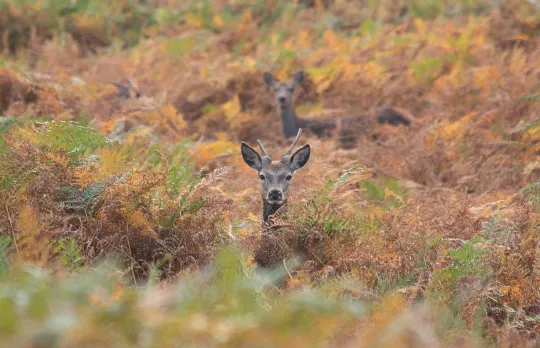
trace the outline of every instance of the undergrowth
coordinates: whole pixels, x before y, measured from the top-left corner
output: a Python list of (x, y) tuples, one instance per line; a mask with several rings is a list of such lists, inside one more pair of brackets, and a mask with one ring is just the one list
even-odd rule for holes
[[(540, 11), (535, 1), (323, 1), (63, 1), (3, 0), (0, 9), (0, 336), (9, 346), (294, 346), (298, 347), (397, 346), (535, 346), (540, 333), (540, 197), (538, 68)], [(264, 85), (264, 70), (285, 81), (302, 68), (306, 77), (295, 93), (298, 116), (315, 118), (362, 116), (365, 124), (349, 149), (341, 148), (335, 137), (319, 138), (305, 130), (301, 142), (312, 144), (311, 161), (294, 176), (286, 211), (274, 220), (281, 227), (269, 233), (261, 225), (261, 200), (256, 176), (242, 161), (238, 145), (262, 140), (270, 154), (280, 152), (291, 145), (283, 139), (272, 95)], [(391, 106), (412, 120), (409, 126), (378, 125), (375, 119), (378, 107)]]

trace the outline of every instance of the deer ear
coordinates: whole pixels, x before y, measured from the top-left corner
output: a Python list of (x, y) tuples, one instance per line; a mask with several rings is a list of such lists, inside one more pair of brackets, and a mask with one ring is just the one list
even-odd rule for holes
[(295, 171), (305, 166), (305, 164), (309, 161), (311, 149), (309, 144), (307, 144), (294, 153), (291, 159), (290, 166), (290, 170), (294, 172)]
[(243, 159), (247, 165), (254, 169), (258, 171), (262, 168), (262, 163), (261, 158), (257, 152), (245, 143), (243, 142), (241, 146), (241, 151)]
[(264, 72), (264, 80), (266, 84), (269, 87), (271, 87), (275, 84), (276, 80), (272, 74), (268, 72)]
[(292, 85), (295, 87), (299, 84), (301, 84), (303, 80), (304, 76), (304, 72), (301, 70), (297, 72), (296, 72), (293, 79)]

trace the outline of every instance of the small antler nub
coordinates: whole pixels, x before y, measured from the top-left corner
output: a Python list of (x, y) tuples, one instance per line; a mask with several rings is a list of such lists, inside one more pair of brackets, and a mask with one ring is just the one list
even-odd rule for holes
[(257, 142), (258, 144), (260, 149), (263, 156), (268, 156), (268, 155), (263, 146), (261, 141), (258, 139), (257, 138)]
[(271, 157), (269, 156), (263, 146), (261, 141), (258, 139), (257, 138), (257, 142), (261, 151), (263, 157), (262, 158), (263, 162), (267, 164), (270, 164), (272, 161)]
[(299, 128), (297, 135), (293, 142), (291, 146), (285, 155), (286, 156), (290, 156), (290, 155), (296, 146), (303, 131), (303, 129), (301, 128)]

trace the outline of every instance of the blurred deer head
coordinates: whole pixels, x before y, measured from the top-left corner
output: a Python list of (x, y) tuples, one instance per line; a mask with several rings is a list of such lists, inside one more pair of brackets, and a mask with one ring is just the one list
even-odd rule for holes
[(264, 73), (264, 78), (266, 85), (274, 92), (275, 101), (280, 108), (285, 109), (292, 105), (292, 97), (295, 89), (302, 81), (304, 76), (303, 71), (298, 71), (294, 76), (292, 82), (281, 82), (276, 79), (271, 73), (267, 72)]
[(297, 133), (299, 129), (298, 122), (293, 102), (293, 95), (295, 88), (303, 81), (303, 71), (298, 71), (294, 76), (293, 80), (289, 83), (277, 81), (274, 76), (268, 72), (264, 72), (264, 79), (267, 86), (272, 90), (273, 94), (281, 120), (283, 133), (286, 138), (294, 137)]
[(261, 184), (261, 192), (264, 205), (264, 221), (267, 222), (269, 216), (286, 203), (290, 184), (294, 174), (297, 170), (305, 166), (310, 157), (310, 146), (308, 143), (291, 155), (302, 133), (302, 129), (299, 129), (296, 137), (288, 151), (283, 155), (279, 161), (273, 161), (267, 153), (259, 139), (257, 142), (262, 153), (262, 157), (252, 148), (243, 142), (241, 146), (241, 151), (243, 158), (247, 165), (256, 170), (259, 176)]
[(120, 83), (114, 82), (111, 83), (118, 89), (117, 94), (117, 96), (123, 98), (127, 99), (132, 98), (139, 98), (141, 95), (135, 83), (129, 78), (124, 78)]

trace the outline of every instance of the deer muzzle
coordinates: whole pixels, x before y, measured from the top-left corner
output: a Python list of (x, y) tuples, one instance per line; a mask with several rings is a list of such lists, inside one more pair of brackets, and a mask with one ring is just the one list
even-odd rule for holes
[(282, 191), (277, 189), (273, 189), (269, 191), (267, 197), (267, 201), (270, 203), (282, 203), (284, 199), (284, 196)]

